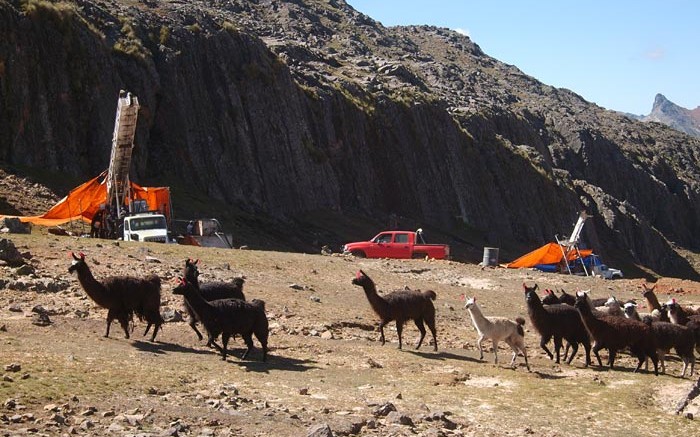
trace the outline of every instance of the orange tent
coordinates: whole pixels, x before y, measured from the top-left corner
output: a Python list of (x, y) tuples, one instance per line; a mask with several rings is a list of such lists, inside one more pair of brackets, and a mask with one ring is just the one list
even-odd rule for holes
[[(102, 204), (107, 204), (106, 171), (98, 176), (84, 183), (73, 190), (43, 215), (19, 217), (20, 221), (45, 226), (54, 226), (76, 220), (83, 220), (89, 223)], [(160, 210), (170, 221), (170, 200), (169, 187), (142, 187), (130, 181), (133, 200), (145, 200), (149, 210)]]
[[(563, 258), (562, 246), (556, 243), (549, 243), (537, 249), (524, 255), (510, 263), (506, 264), (506, 268), (530, 268), (540, 264), (558, 264)], [(578, 253), (573, 250), (569, 250), (567, 254), (567, 260), (572, 261), (578, 258)], [(592, 249), (583, 249), (579, 251), (582, 257), (590, 256), (592, 253)], [(563, 251), (567, 251), (565, 247)]]

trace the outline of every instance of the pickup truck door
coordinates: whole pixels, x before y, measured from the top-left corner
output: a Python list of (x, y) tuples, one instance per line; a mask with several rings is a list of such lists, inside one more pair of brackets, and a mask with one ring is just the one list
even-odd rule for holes
[(395, 233), (393, 242), (388, 245), (389, 257), (394, 258), (407, 259), (412, 257), (411, 240), (411, 236), (407, 233)]

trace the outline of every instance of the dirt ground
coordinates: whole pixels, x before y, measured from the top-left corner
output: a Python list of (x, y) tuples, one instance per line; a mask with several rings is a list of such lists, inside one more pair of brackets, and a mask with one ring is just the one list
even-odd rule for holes
[[(334, 435), (403, 436), (519, 436), (611, 435), (624, 432), (627, 436), (696, 435), (699, 425), (685, 413), (697, 416), (700, 403), (696, 400), (680, 415), (673, 414), (678, 401), (684, 397), (698, 377), (680, 379), (681, 362), (673, 356), (667, 359), (667, 374), (633, 373), (634, 361), (624, 353), (616, 369), (585, 368), (580, 354), (570, 365), (551, 362), (539, 347), (539, 339), (527, 316), (521, 283), (537, 283), (540, 289), (590, 290), (594, 298), (613, 294), (619, 299), (640, 298), (640, 280), (605, 281), (601, 279), (540, 273), (526, 270), (485, 269), (451, 261), (399, 260), (368, 260), (349, 257), (116, 242), (50, 235), (38, 227), (31, 235), (6, 235), (28, 258), (34, 272), (24, 276), (13, 267), (0, 265), (0, 435), (56, 435), (303, 436), (328, 426)], [(200, 259), (201, 281), (224, 280), (244, 274), (246, 298), (264, 299), (270, 324), (270, 350), (267, 362), (261, 362), (259, 347), (244, 362), (239, 358), (245, 349), (240, 338), (233, 342), (233, 354), (224, 362), (196, 336), (185, 321), (168, 322), (153, 344), (141, 335), (145, 325), (137, 320), (132, 337), (128, 341), (115, 323), (109, 338), (104, 338), (106, 310), (95, 306), (68, 271), (70, 251), (83, 251), (95, 276), (156, 273), (163, 279), (162, 312), (170, 318), (182, 312), (182, 299), (170, 293), (187, 257)], [(419, 334), (412, 323), (404, 328), (404, 349), (400, 351), (393, 322), (386, 331), (387, 345), (378, 343), (377, 320), (362, 290), (350, 283), (358, 268), (370, 275), (381, 292), (400, 288), (431, 289), (437, 293), (438, 352), (425, 342), (419, 351), (412, 347)], [(482, 362), (475, 345), (476, 335), (460, 295), (475, 296), (486, 316), (526, 317), (526, 338), (532, 371), (528, 372), (520, 356), (515, 369), (509, 368), (510, 352), (501, 347), (497, 366), (489, 343)], [(676, 297), (683, 304), (700, 305), (700, 284), (663, 278), (659, 283), (659, 300)], [(35, 309), (40, 304), (52, 323), (40, 327)]]

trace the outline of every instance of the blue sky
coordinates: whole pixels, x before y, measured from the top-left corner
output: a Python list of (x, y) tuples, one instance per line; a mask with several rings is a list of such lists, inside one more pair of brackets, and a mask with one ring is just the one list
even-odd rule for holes
[(657, 92), (663, 94), (674, 103), (689, 109), (700, 107), (700, 1), (696, 0), (610, 0), (604, 1), (534, 0), (345, 0), (354, 8), (387, 26), (414, 24), (425, 24), (451, 28), (465, 33), (489, 55), (503, 62), (514, 65), (524, 72), (549, 85), (570, 89), (588, 100), (606, 108), (638, 114), (649, 114)]

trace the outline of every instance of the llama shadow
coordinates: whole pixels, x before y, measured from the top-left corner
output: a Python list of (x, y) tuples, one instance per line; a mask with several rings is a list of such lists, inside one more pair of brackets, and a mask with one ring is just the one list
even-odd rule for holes
[[(598, 372), (616, 372), (631, 373), (635, 373), (635, 368), (637, 366), (629, 367), (624, 367), (618, 364), (616, 364), (614, 368), (610, 368), (606, 363), (602, 367), (596, 364), (588, 367), (593, 371)], [(639, 374), (647, 374), (654, 375), (653, 366), (650, 366), (650, 370), (646, 371), (643, 367), (638, 371), (636, 373)], [(658, 376), (664, 375), (660, 372), (660, 365), (659, 367), (659, 372)]]
[(536, 370), (536, 371), (531, 372), (534, 374), (538, 376), (539, 378), (549, 380), (557, 380), (564, 379), (567, 377), (563, 375), (556, 375), (549, 373), (545, 373)]
[(246, 350), (245, 348), (228, 349), (229, 354), (226, 360), (245, 368), (247, 371), (265, 373), (269, 373), (270, 370), (278, 370), (296, 372), (303, 372), (317, 368), (316, 361), (310, 360), (302, 360), (280, 356), (271, 355), (269, 349), (266, 362), (260, 361), (262, 352), (259, 348), (254, 349), (244, 361), (240, 358)]
[(442, 351), (438, 352), (425, 352), (413, 350), (409, 350), (405, 352), (407, 352), (424, 358), (435, 360), (445, 360), (449, 359), (461, 361), (465, 361), (477, 363), (482, 361), (465, 355), (460, 355), (449, 352)]
[(133, 340), (133, 346), (140, 351), (153, 353), (157, 354), (176, 353), (210, 354), (216, 351), (212, 350), (202, 350), (171, 343), (153, 342), (141, 340)]

